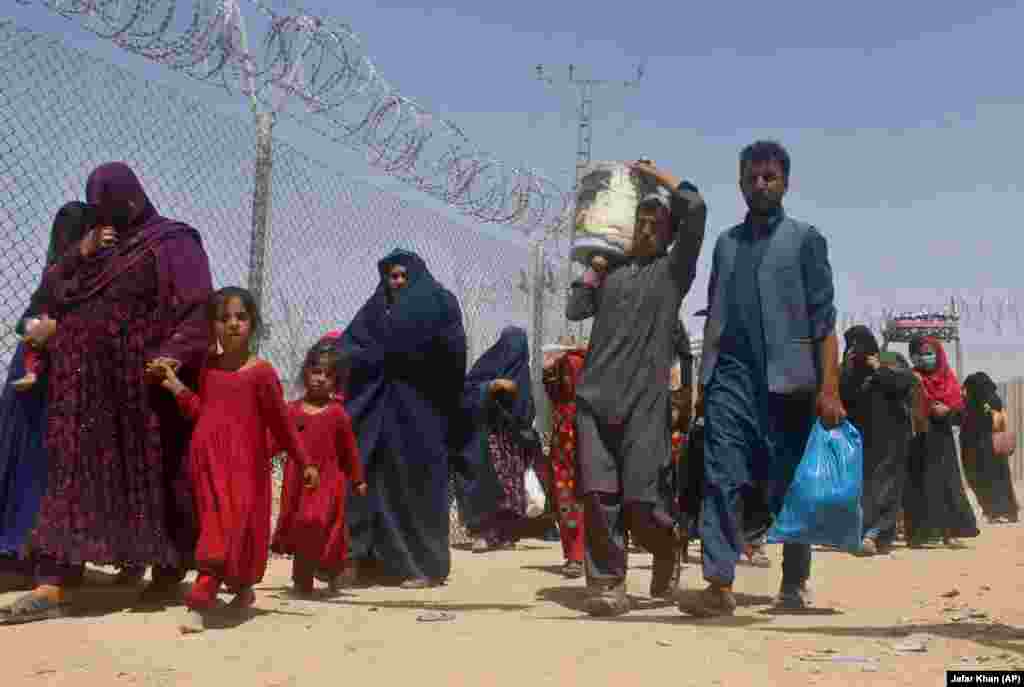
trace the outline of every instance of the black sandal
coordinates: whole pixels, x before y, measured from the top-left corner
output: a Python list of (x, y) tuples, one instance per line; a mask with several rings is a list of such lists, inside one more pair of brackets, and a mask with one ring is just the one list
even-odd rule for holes
[(63, 618), (69, 615), (69, 603), (56, 603), (47, 598), (27, 593), (8, 606), (0, 609), (0, 625), (14, 625)]

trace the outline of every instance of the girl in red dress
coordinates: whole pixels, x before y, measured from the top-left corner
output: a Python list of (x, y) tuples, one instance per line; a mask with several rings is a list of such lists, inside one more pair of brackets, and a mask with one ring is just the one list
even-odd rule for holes
[(583, 347), (567, 351), (544, 367), (543, 380), (548, 395), (552, 402), (552, 437), (549, 452), (550, 469), (547, 478), (558, 509), (559, 529), (565, 560), (562, 572), (565, 577), (572, 579), (582, 577), (584, 573), (584, 510), (576, 488), (577, 475), (576, 414), (575, 392), (583, 367), (586, 351)]
[(306, 487), (316, 488), (319, 474), (290, 421), (278, 373), (271, 364), (251, 354), (250, 339), (260, 329), (260, 318), (253, 296), (245, 289), (230, 286), (215, 293), (207, 309), (217, 346), (201, 369), (198, 394), (182, 385), (173, 367), (156, 362), (163, 386), (173, 393), (183, 414), (195, 422), (188, 458), (188, 472), (194, 493), (194, 504), (199, 530), (195, 559), (199, 575), (186, 599), (189, 615), (180, 628), (182, 632), (198, 632), (204, 629), (202, 613), (215, 607), (222, 583), (236, 595), (230, 607), (244, 609), (256, 602), (252, 586), (262, 580), (268, 563), (271, 513), (271, 471), (267, 442), (268, 432), (289, 455), (302, 466)]
[[(308, 597), (313, 593), (314, 575), (330, 580), (332, 592), (338, 588), (338, 578), (347, 560), (348, 540), (345, 516), (348, 484), (352, 483), (354, 492), (363, 497), (367, 492), (362, 465), (351, 421), (337, 395), (340, 361), (339, 353), (332, 340), (325, 338), (308, 352), (303, 368), (304, 398), (289, 403), (289, 416), (319, 473), (319, 485), (314, 489), (304, 488), (303, 468), (291, 459), (285, 465), (280, 512), (271, 548), (274, 553), (292, 555), (294, 592), (301, 597)], [(271, 456), (281, 452), (276, 442), (272, 440)]]

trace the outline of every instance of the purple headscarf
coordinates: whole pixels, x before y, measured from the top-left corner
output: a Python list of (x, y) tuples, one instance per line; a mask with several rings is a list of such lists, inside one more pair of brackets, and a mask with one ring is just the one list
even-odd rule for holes
[(96, 207), (101, 224), (114, 226), (121, 238), (128, 238), (138, 232), (169, 221), (159, 215), (146, 194), (133, 170), (122, 162), (111, 162), (99, 166), (90, 175), (86, 184), (86, 201)]
[[(186, 224), (165, 218), (158, 213), (132, 169), (124, 162), (111, 162), (99, 166), (89, 176), (86, 186), (87, 201), (96, 207), (101, 225), (113, 225), (118, 233), (118, 244), (86, 260), (86, 269), (68, 270), (54, 296), (59, 307), (71, 307), (99, 296), (108, 285), (151, 253), (156, 257), (160, 295), (160, 318), (165, 328), (159, 347), (153, 354), (177, 359), (183, 363), (198, 362), (208, 346), (209, 330), (203, 307), (213, 291), (208, 259), (198, 232)], [(71, 260), (76, 263), (80, 258), (78, 243), (72, 249)]]

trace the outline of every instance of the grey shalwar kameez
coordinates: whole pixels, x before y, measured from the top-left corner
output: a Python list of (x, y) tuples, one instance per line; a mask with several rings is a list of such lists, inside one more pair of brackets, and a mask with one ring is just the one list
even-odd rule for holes
[(670, 252), (645, 259), (632, 259), (610, 271), (599, 288), (575, 282), (567, 306), (567, 318), (576, 322), (594, 316), (588, 354), (577, 393), (577, 428), (581, 488), (585, 503), (587, 580), (589, 585), (610, 588), (622, 583), (626, 575), (626, 531), (630, 531), (640, 545), (655, 554), (655, 578), (671, 573), (675, 555), (671, 519), (653, 507), (659, 502), (658, 481), (659, 469), (671, 460), (670, 427), (670, 372), (676, 356), (674, 338), (681, 302), (693, 283), (706, 225), (706, 206), (696, 187), (684, 181), (662, 204), (670, 209), (676, 238)]

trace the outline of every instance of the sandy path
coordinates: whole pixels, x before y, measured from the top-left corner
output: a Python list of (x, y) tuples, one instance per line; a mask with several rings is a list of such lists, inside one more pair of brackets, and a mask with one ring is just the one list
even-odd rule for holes
[[(310, 602), (289, 600), (280, 593), (289, 582), (290, 562), (276, 559), (258, 593), (257, 609), (251, 617), (229, 621), (198, 636), (181, 637), (175, 627), (183, 609), (132, 611), (133, 591), (99, 586), (85, 593), (87, 617), (0, 629), (4, 685), (71, 685), (82, 687), (121, 685), (301, 686), (340, 685), (354, 681), (372, 685), (488, 685), (526, 687), (543, 684), (634, 685), (664, 680), (669, 685), (943, 685), (945, 668), (963, 666), (1024, 668), (1024, 550), (1021, 525), (990, 526), (966, 551), (898, 549), (891, 557), (864, 560), (827, 550), (815, 553), (813, 586), (821, 613), (772, 616), (766, 606), (778, 586), (780, 547), (769, 547), (773, 569), (742, 568), (738, 586), (742, 606), (735, 618), (725, 621), (694, 620), (681, 615), (673, 606), (647, 599), (650, 556), (635, 554), (629, 587), (637, 609), (619, 620), (588, 620), (579, 611), (583, 581), (566, 581), (553, 572), (560, 561), (559, 546), (528, 539), (518, 550), (484, 555), (455, 551), (453, 576), (446, 588), (414, 592), (388, 589), (357, 590), (336, 598)], [(448, 610), (456, 616), (451, 622), (423, 623), (416, 620), (426, 607)], [(924, 652), (897, 653), (895, 646), (918, 634), (925, 638)], [(692, 563), (684, 573), (685, 585), (698, 585), (699, 568)]]

